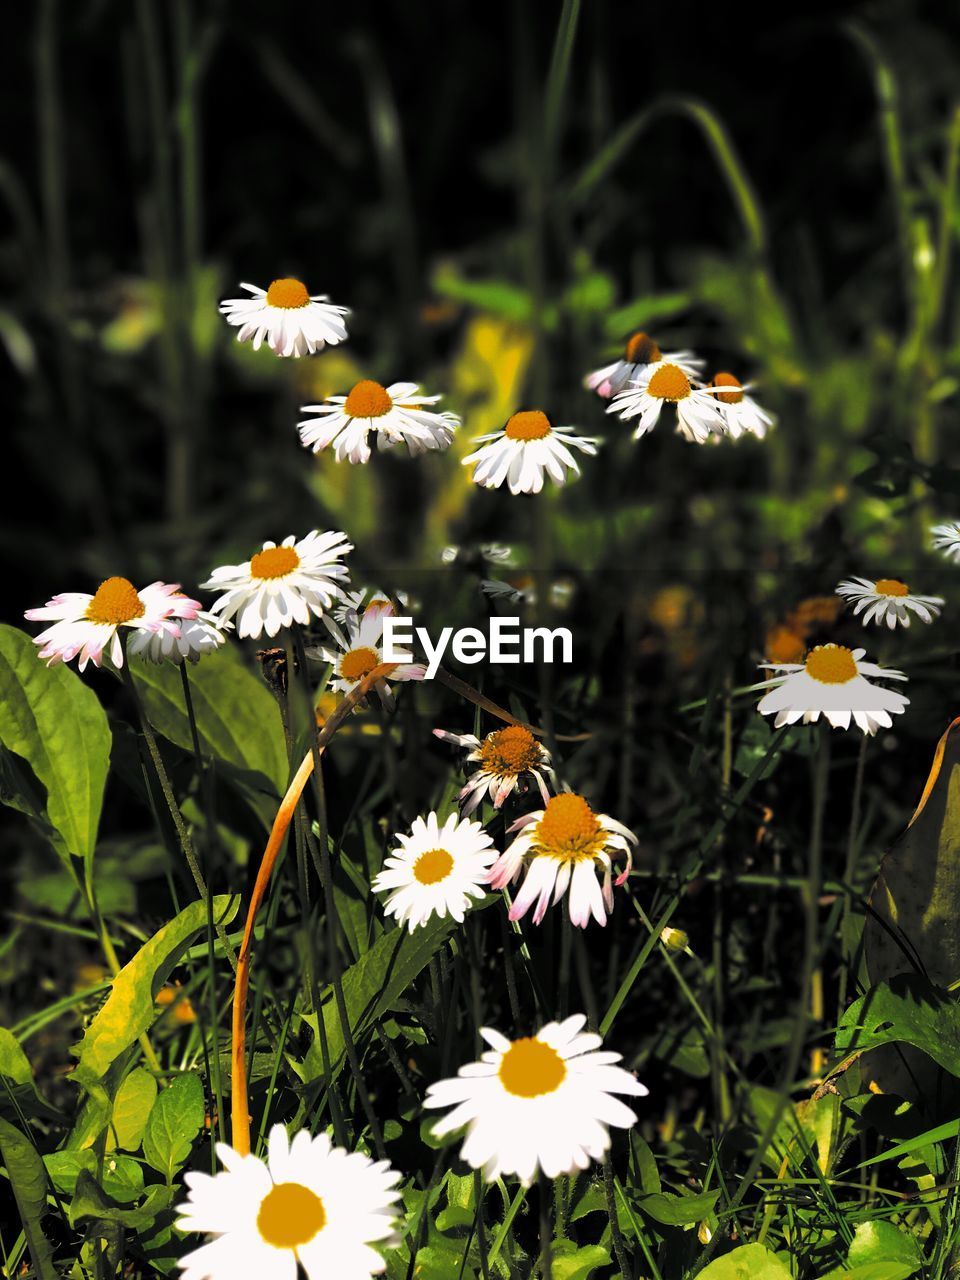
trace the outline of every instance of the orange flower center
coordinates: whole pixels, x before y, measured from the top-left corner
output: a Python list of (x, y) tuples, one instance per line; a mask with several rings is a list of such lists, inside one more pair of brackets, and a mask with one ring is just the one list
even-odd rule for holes
[(450, 853), (444, 849), (437, 848), (423, 853), (418, 857), (413, 867), (414, 878), (421, 884), (426, 885), (436, 884), (444, 880), (454, 867), (454, 860)]
[(676, 364), (665, 364), (654, 372), (647, 385), (648, 394), (653, 397), (675, 402), (679, 401), (688, 397), (691, 389), (689, 379)]
[(310, 299), (306, 286), (299, 280), (292, 278), (282, 278), (273, 281), (267, 291), (266, 300), (268, 305), (282, 309), (299, 309), (308, 305)]
[(899, 580), (889, 579), (881, 579), (876, 581), (875, 586), (875, 593), (892, 597), (906, 597), (909, 593), (908, 585)]
[(730, 404), (739, 403), (744, 397), (742, 385), (736, 377), (726, 372), (719, 372), (715, 376), (711, 385), (715, 387), (725, 386), (731, 388), (729, 391), (718, 392), (714, 399)]
[(274, 1248), (291, 1250), (308, 1243), (325, 1227), (327, 1219), (323, 1201), (309, 1188), (294, 1182), (283, 1182), (273, 1186), (261, 1203), (257, 1218), (257, 1228), (263, 1240)]
[(552, 429), (548, 417), (540, 410), (518, 412), (511, 416), (505, 425), (505, 434), (507, 438), (522, 441), (541, 439), (549, 435)]
[(344, 404), (344, 411), (352, 418), (374, 418), (386, 415), (394, 405), (385, 388), (377, 382), (365, 379), (358, 382), (349, 393)]
[(566, 793), (551, 798), (546, 805), (543, 816), (536, 825), (535, 853), (548, 855), (563, 861), (576, 862), (595, 857), (605, 846), (604, 832), (594, 812), (581, 795)]
[(359, 681), (381, 663), (377, 651), (369, 647), (359, 647), (344, 654), (340, 662), (340, 674), (342, 678), (352, 681)]
[(630, 363), (652, 363), (658, 361), (662, 358), (661, 350), (655, 341), (646, 333), (639, 331), (631, 336), (626, 345), (625, 352), (625, 360)]
[(829, 684), (839, 684), (846, 683), (854, 679), (858, 673), (856, 662), (849, 648), (832, 644), (815, 647), (806, 659), (805, 668), (808, 675), (819, 682)]
[(300, 557), (294, 548), (289, 546), (280, 546), (266, 549), (253, 555), (250, 562), (250, 571), (253, 578), (261, 580), (278, 579), (295, 570), (300, 564)]
[(493, 732), (484, 739), (480, 751), (483, 770), (498, 776), (517, 776), (539, 764), (542, 756), (542, 749), (528, 730), (518, 725)]
[(96, 592), (86, 610), (86, 618), (94, 623), (118, 625), (129, 622), (144, 615), (145, 607), (132, 583), (125, 578), (115, 576), (103, 581)]
[(567, 1070), (565, 1063), (555, 1049), (534, 1036), (515, 1040), (503, 1056), (498, 1073), (501, 1082), (507, 1091), (515, 1096), (528, 1099), (551, 1093), (557, 1090), (566, 1078)]

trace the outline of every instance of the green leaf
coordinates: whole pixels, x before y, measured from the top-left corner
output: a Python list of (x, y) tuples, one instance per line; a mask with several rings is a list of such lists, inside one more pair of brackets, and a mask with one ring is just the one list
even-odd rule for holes
[(589, 1245), (576, 1249), (572, 1252), (561, 1252), (559, 1247), (555, 1244), (552, 1265), (553, 1280), (588, 1280), (595, 1268), (610, 1265), (612, 1260), (608, 1251), (600, 1245)]
[(872, 988), (846, 1011), (838, 1028), (835, 1046), (843, 1056), (894, 1043), (910, 1045), (927, 1055), (952, 1075), (960, 1077), (960, 1008), (955, 1000), (917, 974), (901, 974), (890, 981)]
[[(65, 1149), (43, 1157), (43, 1161), (50, 1179), (59, 1194), (73, 1197), (80, 1174), (85, 1170), (92, 1176), (97, 1177), (99, 1162), (96, 1153), (89, 1149), (81, 1150)], [(139, 1162), (131, 1157), (111, 1155), (104, 1158), (102, 1170), (102, 1185), (105, 1193), (120, 1204), (130, 1204), (144, 1192), (144, 1179), (143, 1170)]]
[(713, 1261), (700, 1273), (702, 1280), (792, 1280), (790, 1271), (778, 1257), (759, 1244), (749, 1244), (737, 1248), (728, 1254)]
[(11, 1104), (20, 1112), (35, 1115), (42, 1115), (49, 1119), (60, 1119), (59, 1114), (40, 1094), (34, 1081), (31, 1065), (16, 1038), (8, 1029), (0, 1026), (0, 1076), (2, 1083), (0, 1090), (0, 1107)]
[[(76, 1051), (80, 1060), (72, 1078), (88, 1089), (96, 1089), (111, 1064), (150, 1027), (156, 1016), (155, 1001), (156, 994), (191, 943), (206, 926), (206, 905), (197, 899), (153, 936), (122, 969), (114, 981), (110, 995), (87, 1029)], [(239, 907), (239, 896), (219, 895), (213, 898), (213, 918), (226, 926), (232, 921)]]
[(160, 1092), (150, 1113), (143, 1139), (144, 1155), (148, 1163), (170, 1182), (175, 1172), (188, 1159), (194, 1139), (203, 1126), (205, 1111), (203, 1090), (199, 1075), (189, 1072), (177, 1077), (168, 1088)]
[(882, 1263), (894, 1263), (908, 1268), (901, 1273), (905, 1277), (920, 1269), (922, 1257), (917, 1239), (889, 1222), (881, 1220), (858, 1223), (848, 1254), (848, 1263), (851, 1267)]
[[(391, 1010), (457, 926), (450, 918), (433, 917), (428, 923), (411, 934), (407, 929), (394, 929), (384, 935), (354, 964), (343, 973), (343, 987), (349, 1022), (355, 1037), (362, 1028)], [(322, 1007), (332, 1069), (335, 1076), (341, 1067), (345, 1048), (339, 1014), (333, 998), (330, 994)], [(317, 1038), (317, 1016), (314, 1012), (303, 1020), (314, 1030), (314, 1041), (301, 1064), (290, 1063), (306, 1084), (318, 1079), (323, 1075), (322, 1059)]]
[(27, 633), (3, 624), (0, 628), (0, 744), (27, 762), (46, 791), (46, 817), (56, 834), (53, 843), (67, 863), (71, 854), (90, 862), (94, 852), (109, 761), (111, 737), (105, 713), (95, 695), (74, 672), (62, 664), (48, 668), (38, 659), (36, 648)]
[[(255, 789), (265, 790), (281, 796), (288, 782), (288, 761), (277, 704), (264, 683), (246, 666), (234, 647), (226, 646), (189, 670), (190, 688), (202, 750), (230, 766)], [(134, 661), (130, 664), (150, 723), (171, 742), (190, 752), (193, 745), (179, 671), (173, 665)]]
[(674, 1195), (663, 1193), (655, 1193), (641, 1197), (636, 1202), (641, 1211), (663, 1225), (674, 1226), (692, 1225), (700, 1222), (712, 1213), (719, 1195), (719, 1190), (695, 1195)]
[(21, 1130), (0, 1118), (0, 1155), (11, 1184), (28, 1246), (38, 1280), (57, 1280), (50, 1245), (41, 1228), (41, 1218), (46, 1210), (47, 1176), (43, 1163), (33, 1144)]
[(157, 1081), (146, 1069), (137, 1067), (127, 1075), (120, 1086), (115, 1097), (110, 1125), (107, 1135), (107, 1151), (114, 1146), (123, 1150), (136, 1151), (139, 1147), (152, 1109), (157, 1097)]
[(81, 1170), (78, 1176), (74, 1198), (70, 1208), (70, 1217), (73, 1224), (88, 1219), (114, 1223), (142, 1232), (151, 1227), (161, 1213), (168, 1209), (180, 1189), (168, 1186), (155, 1185), (148, 1188), (142, 1205), (134, 1207), (124, 1207), (116, 1204), (97, 1183), (89, 1171)]

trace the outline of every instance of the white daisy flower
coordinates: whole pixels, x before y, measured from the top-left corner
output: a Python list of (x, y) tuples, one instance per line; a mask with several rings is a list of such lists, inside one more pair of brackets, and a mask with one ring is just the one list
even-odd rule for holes
[(53, 597), (44, 607), (27, 610), (24, 616), (30, 621), (52, 621), (52, 625), (33, 638), (48, 666), (70, 661), (79, 655), (79, 670), (83, 671), (90, 660), (99, 668), (106, 650), (115, 668), (123, 667), (123, 645), (120, 634), (121, 626), (150, 637), (163, 633), (179, 637), (182, 622), (194, 619), (202, 609), (200, 603), (179, 592), (179, 585), (156, 582), (139, 591), (124, 577), (111, 577), (102, 582), (94, 595), (83, 593), (64, 593)]
[(848, 728), (852, 720), (864, 733), (872, 736), (879, 727), (891, 728), (893, 714), (902, 713), (910, 702), (905, 696), (872, 683), (866, 676), (905, 681), (906, 676), (901, 672), (862, 661), (866, 650), (829, 644), (815, 647), (807, 656), (804, 663), (765, 663), (760, 666), (778, 673), (766, 684), (772, 688), (758, 703), (758, 711), (765, 715), (776, 714), (775, 727), (800, 722), (813, 723), (823, 714), (833, 728)]
[(464, 763), (479, 763), (480, 768), (473, 773), (458, 795), (462, 814), (466, 816), (474, 812), (486, 794), (498, 810), (529, 774), (537, 782), (544, 804), (549, 803), (548, 778), (556, 789), (556, 777), (551, 765), (551, 754), (540, 744), (529, 730), (519, 725), (509, 725), (486, 735), (482, 740), (471, 734), (460, 735), (439, 729), (433, 729), (434, 736), (469, 750)]
[(602, 1050), (601, 1036), (583, 1030), (587, 1018), (580, 1014), (546, 1025), (533, 1036), (511, 1040), (492, 1028), (482, 1028), (480, 1034), (490, 1047), (478, 1061), (461, 1067), (457, 1077), (430, 1085), (423, 1102), (426, 1108), (454, 1108), (433, 1127), (438, 1138), (466, 1127), (461, 1157), (489, 1181), (514, 1173), (529, 1187), (539, 1168), (549, 1179), (587, 1169), (591, 1160), (601, 1161), (610, 1147), (609, 1125), (628, 1129), (638, 1118), (615, 1094), (643, 1097), (650, 1091), (620, 1065), (621, 1054)]
[(631, 385), (636, 386), (645, 384), (656, 370), (665, 364), (674, 364), (692, 380), (697, 379), (705, 363), (686, 350), (663, 354), (655, 341), (643, 331), (637, 331), (627, 341), (622, 358), (587, 375), (584, 379), (585, 388), (594, 391), (603, 398), (609, 398)]
[(735, 440), (747, 433), (760, 439), (764, 438), (768, 429), (774, 425), (776, 419), (746, 393), (752, 389), (752, 384), (741, 384), (737, 378), (726, 372), (718, 372), (707, 388), (714, 394), (724, 420), (727, 434)]
[(302, 406), (302, 412), (320, 415), (315, 419), (302, 421), (298, 425), (302, 444), (316, 453), (332, 444), (337, 462), (367, 463), (372, 455), (367, 436), (374, 431), (379, 449), (391, 448), (403, 441), (413, 457), (429, 450), (444, 450), (449, 446), (461, 421), (455, 413), (437, 412), (429, 408), (440, 400), (440, 396), (420, 395), (417, 383), (397, 382), (387, 387), (366, 378), (357, 383), (346, 396), (331, 396), (322, 404)]
[[(311, 652), (334, 668), (330, 686), (334, 691), (345, 694), (351, 692), (362, 679), (384, 662), (382, 643), (384, 619), (394, 614), (393, 605), (385, 600), (374, 599), (362, 612), (355, 610), (348, 613), (343, 621), (344, 630), (329, 616), (324, 616), (324, 623), (336, 644), (336, 650), (322, 647)], [(409, 661), (398, 666), (387, 676), (377, 681), (375, 686), (383, 704), (392, 707), (393, 700), (386, 682), (420, 680), (425, 677), (425, 665), (412, 662), (412, 654), (408, 654)]]
[(296, 1280), (300, 1267), (308, 1280), (365, 1280), (386, 1270), (386, 1263), (375, 1246), (395, 1242), (399, 1174), (386, 1161), (374, 1162), (364, 1154), (333, 1147), (325, 1133), (312, 1138), (307, 1130), (300, 1130), (289, 1144), (284, 1126), (276, 1124), (269, 1134), (267, 1160), (240, 1154), (224, 1142), (215, 1147), (224, 1170), (212, 1176), (199, 1171), (184, 1174), (189, 1197), (176, 1208), (183, 1215), (175, 1224), (180, 1231), (206, 1233), (214, 1238), (181, 1258), (177, 1264), (187, 1280)]
[(445, 564), (453, 564), (459, 559), (469, 560), (478, 556), (482, 560), (496, 564), (510, 565), (513, 554), (513, 549), (507, 545), (496, 543), (488, 543), (473, 547), (464, 547), (454, 544), (444, 547), (441, 553), (441, 561)]
[(247, 563), (217, 567), (202, 589), (223, 591), (209, 611), (223, 623), (237, 616), (239, 637), (275, 636), (282, 629), (296, 623), (306, 626), (312, 613), (319, 618), (341, 594), (341, 585), (348, 580), (348, 569), (340, 560), (353, 549), (343, 532), (314, 530), (299, 542), (292, 534), (279, 546), (269, 540)]
[(434, 811), (425, 818), (417, 817), (413, 822), (410, 835), (396, 835), (400, 848), (385, 860), (383, 870), (373, 879), (372, 888), (376, 893), (391, 892), (383, 908), (386, 914), (396, 916), (400, 924), (406, 923), (411, 933), (435, 915), (462, 923), (472, 899), (482, 899), (486, 893), (486, 874), (497, 855), (489, 835), (480, 823), (450, 815), (441, 828)]
[(850, 604), (855, 602), (853, 610), (854, 616), (863, 614), (862, 621), (865, 626), (874, 621), (880, 626), (885, 622), (892, 631), (898, 624), (909, 628), (910, 622), (909, 610), (913, 612), (925, 622), (930, 624), (938, 614), (945, 602), (941, 597), (922, 596), (911, 594), (906, 583), (896, 579), (881, 579), (874, 581), (860, 577), (840, 582), (835, 592)]
[(265, 338), (276, 355), (284, 357), (298, 357), (321, 350), (327, 345), (335, 345), (345, 340), (347, 335), (344, 317), (350, 314), (349, 308), (330, 304), (326, 295), (310, 295), (302, 282), (292, 277), (273, 280), (267, 291), (246, 282), (239, 285), (252, 297), (226, 300), (220, 303), (220, 310), (230, 324), (239, 328), (238, 341), (242, 342), (252, 338), (254, 350), (258, 350)]
[(936, 526), (931, 529), (933, 537), (933, 547), (943, 552), (946, 557), (956, 561), (960, 561), (960, 521)]
[(624, 421), (640, 417), (633, 438), (639, 439), (656, 425), (665, 403), (672, 403), (676, 408), (678, 432), (689, 441), (701, 444), (725, 432), (726, 422), (714, 396), (709, 389), (694, 386), (691, 378), (677, 363), (663, 362), (648, 379), (617, 394), (607, 409), (607, 413), (617, 413)]
[[(524, 815), (512, 824), (508, 833), (521, 832), (498, 859), (489, 876), (490, 887), (500, 891), (526, 870), (525, 878), (509, 913), (511, 921), (520, 919), (535, 902), (533, 923), (540, 924), (552, 900), (555, 905), (569, 888), (569, 915), (574, 926), (585, 927), (592, 916), (602, 927), (613, 908), (613, 859), (622, 856), (626, 865), (616, 881), (618, 888), (626, 880), (632, 865), (632, 849), (638, 839), (630, 830), (609, 816), (596, 813), (582, 796), (570, 792), (550, 797), (544, 809)], [(596, 873), (602, 873), (602, 887)]]
[(136, 631), (129, 642), (128, 649), (130, 653), (157, 664), (168, 661), (180, 666), (186, 659), (195, 665), (202, 656), (216, 651), (226, 643), (227, 632), (234, 629), (231, 622), (222, 623), (209, 613), (200, 610), (194, 618), (181, 622), (178, 635), (168, 630), (153, 632), (146, 630)]
[(475, 484), (488, 488), (497, 488), (506, 481), (512, 494), (541, 492), (546, 472), (557, 486), (563, 485), (568, 474), (579, 475), (581, 469), (570, 450), (570, 445), (586, 455), (595, 455), (599, 441), (571, 434), (573, 427), (554, 427), (544, 412), (534, 410), (514, 413), (502, 430), (477, 437), (475, 443), (485, 445), (462, 459), (463, 465), (476, 465), (472, 478)]

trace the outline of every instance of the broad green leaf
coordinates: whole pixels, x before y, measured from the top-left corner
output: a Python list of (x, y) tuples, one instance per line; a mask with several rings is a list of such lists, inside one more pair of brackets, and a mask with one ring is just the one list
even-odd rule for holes
[[(870, 896), (871, 910), (864, 924), (865, 956), (871, 983), (889, 982), (895, 975), (916, 972), (913, 953), (933, 983), (946, 988), (960, 977), (960, 933), (955, 925), (960, 914), (960, 720), (955, 720), (939, 740), (922, 797), (905, 833), (884, 858)], [(933, 1083), (929, 1067), (899, 1050), (871, 1054), (862, 1064), (868, 1078), (885, 1090), (913, 1099), (919, 1070), (919, 1088)]]
[(902, 1231), (892, 1223), (880, 1220), (859, 1223), (856, 1228), (854, 1238), (848, 1253), (848, 1265), (852, 1268), (865, 1266), (869, 1264), (896, 1264), (907, 1268), (901, 1273), (905, 1277), (920, 1269), (923, 1260), (918, 1241), (914, 1236)]
[(833, 1270), (822, 1276), (819, 1280), (905, 1280), (918, 1269), (919, 1263), (912, 1266), (908, 1263), (887, 1262), (879, 1261), (852, 1266), (844, 1266)]
[(129, 1073), (122, 1082), (114, 1100), (110, 1125), (107, 1135), (107, 1149), (118, 1148), (122, 1150), (135, 1151), (139, 1148), (149, 1117), (157, 1096), (157, 1081), (146, 1069), (138, 1067)]
[[(440, 949), (457, 926), (450, 918), (433, 917), (428, 924), (411, 934), (405, 929), (394, 929), (384, 935), (354, 964), (343, 974), (343, 988), (350, 1026), (355, 1036), (373, 1021), (393, 1009), (397, 1001), (428, 964), (432, 956)], [(338, 1010), (331, 992), (322, 1006), (332, 1069), (335, 1075), (342, 1065), (345, 1045)], [(317, 1037), (317, 1017), (315, 1013), (304, 1019), (314, 1030), (314, 1041), (302, 1063), (290, 1063), (307, 1084), (322, 1076), (322, 1059)]]
[(147, 1162), (170, 1182), (175, 1172), (189, 1157), (192, 1143), (203, 1126), (205, 1113), (203, 1089), (198, 1075), (190, 1072), (177, 1077), (168, 1088), (160, 1092), (151, 1111), (143, 1137), (143, 1150)]
[(28, 1246), (38, 1280), (57, 1280), (50, 1245), (41, 1228), (41, 1219), (46, 1210), (47, 1176), (42, 1160), (32, 1143), (20, 1129), (0, 1118), (0, 1157), (11, 1184)]
[(105, 713), (92, 690), (73, 671), (62, 664), (48, 668), (37, 658), (37, 651), (29, 636), (16, 628), (0, 624), (0, 744), (27, 762), (46, 791), (46, 817), (55, 833), (54, 845), (68, 863), (71, 854), (90, 862), (94, 852), (109, 761), (111, 737)]
[(48, 1104), (39, 1092), (34, 1081), (31, 1066), (18, 1041), (8, 1029), (0, 1026), (0, 1077), (2, 1081), (0, 1088), (0, 1108), (11, 1105), (17, 1112), (35, 1115), (43, 1115), (50, 1119), (60, 1118), (58, 1112)]
[[(85, 1170), (96, 1178), (98, 1174), (99, 1161), (96, 1153), (90, 1149), (82, 1150), (65, 1149), (43, 1157), (43, 1161), (51, 1181), (59, 1194), (73, 1197), (80, 1174)], [(131, 1204), (142, 1194), (144, 1189), (143, 1169), (138, 1161), (129, 1156), (107, 1155), (104, 1159), (102, 1169), (102, 1184), (104, 1192), (119, 1204)]]
[(944, 992), (933, 987), (919, 975), (901, 974), (890, 981), (872, 988), (846, 1011), (838, 1028), (836, 1042), (837, 1051), (845, 1056), (889, 1044), (908, 1044), (921, 1051), (954, 1076), (960, 1077), (960, 1006)]
[(180, 1189), (168, 1186), (153, 1185), (149, 1188), (142, 1204), (134, 1207), (126, 1207), (116, 1204), (97, 1183), (89, 1171), (81, 1170), (77, 1178), (75, 1195), (70, 1208), (71, 1223), (75, 1224), (86, 1219), (91, 1219), (118, 1224), (139, 1232), (151, 1227), (159, 1215), (169, 1208)]
[[(277, 704), (264, 683), (245, 665), (235, 648), (227, 645), (188, 671), (192, 700), (202, 749), (247, 777), (250, 785), (280, 796), (286, 788), (288, 776), (288, 761)], [(140, 691), (149, 721), (163, 736), (185, 750), (192, 751), (193, 745), (179, 672), (173, 665), (133, 661), (130, 667)]]
[(589, 1245), (576, 1249), (572, 1252), (563, 1252), (555, 1245), (552, 1263), (552, 1272), (553, 1280), (588, 1280), (597, 1267), (609, 1266), (612, 1261), (609, 1251), (599, 1245)]
[(643, 1196), (635, 1202), (641, 1211), (664, 1225), (679, 1226), (696, 1224), (710, 1215), (713, 1211), (720, 1193), (715, 1191), (691, 1195), (675, 1195), (664, 1193), (655, 1193)]
[[(88, 1089), (96, 1088), (112, 1063), (150, 1027), (156, 1016), (155, 997), (172, 970), (199, 933), (206, 928), (206, 905), (197, 899), (158, 931), (121, 970), (114, 981), (107, 1001), (94, 1018), (76, 1049), (80, 1061), (71, 1078)], [(232, 921), (239, 907), (239, 896), (219, 895), (213, 898), (213, 918), (226, 926)]]
[(791, 1273), (779, 1258), (760, 1244), (749, 1244), (735, 1248), (732, 1252), (714, 1260), (700, 1273), (702, 1280), (792, 1280)]

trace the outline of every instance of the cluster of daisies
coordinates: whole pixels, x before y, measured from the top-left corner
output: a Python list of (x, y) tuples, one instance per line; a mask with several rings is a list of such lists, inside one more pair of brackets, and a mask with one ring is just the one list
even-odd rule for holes
[[(566, 895), (573, 925), (604, 924), (613, 905), (614, 867), (620, 885), (629, 873), (636, 836), (618, 821), (594, 810), (584, 797), (559, 789), (549, 753), (526, 726), (513, 723), (482, 738), (436, 730), (437, 736), (463, 750), (471, 773), (459, 794), (459, 810), (441, 823), (434, 812), (415, 820), (408, 834), (399, 834), (371, 889), (384, 897), (384, 911), (412, 932), (435, 916), (463, 922), (468, 909), (492, 890), (503, 891), (513, 921), (532, 911), (534, 923)], [(311, 651), (332, 665), (332, 686), (346, 692), (381, 665), (386, 668), (374, 687), (388, 700), (387, 682), (422, 679), (425, 669), (418, 663), (382, 663), (382, 624), (394, 606), (376, 593), (349, 591), (345, 557), (353, 549), (342, 532), (312, 532), (304, 538), (265, 543), (246, 563), (217, 567), (203, 586), (219, 594), (208, 612), (173, 585), (156, 583), (140, 590), (124, 578), (110, 578), (93, 594), (61, 595), (26, 616), (54, 623), (34, 639), (48, 664), (73, 660), (120, 668), (129, 652), (157, 662), (196, 661), (222, 644), (227, 626), (252, 639), (320, 619), (331, 643)], [(381, 1250), (393, 1241), (401, 1176), (386, 1163), (335, 1147), (326, 1136), (300, 1131), (290, 1141), (282, 1125), (271, 1130), (266, 1161), (220, 1144), (221, 1170), (214, 1175), (190, 1172), (178, 1227), (211, 1237), (178, 1261), (188, 1280), (225, 1280), (257, 1275), (293, 1280), (299, 1266), (313, 1280), (331, 1273), (350, 1280), (383, 1273), (387, 1265)], [(438, 1137), (463, 1130), (462, 1158), (490, 1181), (513, 1174), (528, 1186), (540, 1171), (549, 1178), (585, 1169), (609, 1150), (611, 1127), (629, 1127), (637, 1117), (618, 1095), (644, 1096), (647, 1091), (577, 1015), (512, 1040), (491, 1027), (480, 1032), (488, 1047), (479, 1060), (428, 1088), (423, 1105), (445, 1112), (434, 1129)], [(496, 814), (510, 800), (535, 789), (543, 807), (515, 818), (503, 854), (475, 814), (485, 801)], [(512, 902), (508, 886), (521, 884)]]
[[(582, 796), (549, 791), (556, 783), (548, 753), (525, 726), (511, 725), (480, 738), (434, 730), (438, 737), (466, 750), (466, 762), (477, 766), (459, 795), (460, 810), (441, 823), (435, 813), (414, 820), (409, 834), (401, 834), (371, 888), (387, 896), (384, 910), (413, 931), (436, 915), (462, 922), (469, 907), (491, 888), (502, 889), (527, 872), (509, 916), (517, 920), (535, 902), (535, 921), (569, 889), (571, 919), (584, 926), (592, 916), (602, 925), (612, 904), (612, 862), (624, 856), (628, 873), (633, 835), (618, 822), (594, 811)], [(220, 1173), (186, 1173), (187, 1195), (177, 1226), (213, 1237), (178, 1262), (188, 1280), (225, 1280), (251, 1276), (292, 1280), (299, 1266), (310, 1280), (333, 1275), (350, 1280), (381, 1274), (388, 1264), (381, 1250), (396, 1243), (395, 1224), (401, 1175), (387, 1164), (333, 1146), (327, 1136), (298, 1131), (291, 1141), (281, 1124), (270, 1132), (266, 1161), (219, 1144)], [(540, 1173), (548, 1179), (584, 1170), (607, 1155), (612, 1127), (629, 1128), (638, 1118), (621, 1096), (643, 1097), (648, 1091), (577, 1014), (513, 1040), (490, 1026), (479, 1031), (486, 1047), (480, 1058), (427, 1088), (423, 1107), (444, 1113), (433, 1127), (436, 1138), (463, 1132), (460, 1156), (489, 1182), (513, 1174), (527, 1187)], [(499, 856), (484, 825), (470, 817), (486, 800), (496, 809), (535, 784), (545, 807), (517, 819), (508, 830), (516, 837)]]
[[(667, 404), (675, 410), (677, 431), (696, 444), (749, 435), (763, 437), (774, 420), (749, 394), (750, 388), (728, 372), (718, 372), (708, 384), (700, 378), (704, 363), (687, 350), (663, 354), (653, 339), (640, 331), (630, 336), (621, 359), (586, 376), (585, 385), (610, 403), (607, 410), (627, 421), (638, 420), (634, 435), (637, 440), (653, 428)], [(380, 450), (405, 444), (411, 456), (448, 449), (462, 421), (457, 414), (437, 409), (441, 396), (422, 394), (417, 383), (397, 382), (387, 385), (363, 378), (345, 394), (329, 395), (322, 404), (303, 405), (298, 429), (302, 445), (316, 453), (331, 448), (337, 461), (365, 465), (372, 456), (371, 439)], [(498, 488), (506, 484), (512, 494), (539, 494), (547, 477), (559, 486), (580, 473), (576, 454), (594, 456), (601, 441), (577, 433), (573, 427), (554, 424), (540, 408), (515, 412), (500, 430), (477, 437), (475, 449), (462, 459), (464, 465), (473, 467), (472, 482), (483, 488)], [(238, 339), (259, 348), (265, 340), (279, 357), (308, 355), (345, 340), (347, 308), (331, 304), (324, 295), (311, 295), (300, 280), (285, 278), (273, 281), (267, 290), (246, 283), (241, 286), (251, 296), (222, 302), (221, 313), (239, 330)]]
[[(831, 607), (829, 597), (809, 602), (818, 606), (809, 617), (793, 617), (767, 635), (777, 659), (760, 665), (775, 674), (760, 686), (769, 689), (757, 706), (760, 713), (775, 716), (775, 726), (816, 722), (822, 715), (833, 728), (848, 729), (852, 721), (867, 736), (892, 726), (892, 716), (903, 712), (909, 703), (907, 696), (874, 681), (906, 681), (904, 673), (865, 660), (866, 650), (828, 642), (805, 650), (804, 632), (816, 619), (834, 621), (839, 610)], [(836, 589), (839, 606), (846, 605), (865, 628), (872, 624), (892, 631), (910, 626), (912, 616), (930, 624), (938, 617), (945, 602), (941, 597), (915, 594), (902, 579), (856, 577), (841, 582)], [(952, 558), (960, 560), (960, 524), (935, 527), (933, 544)]]

